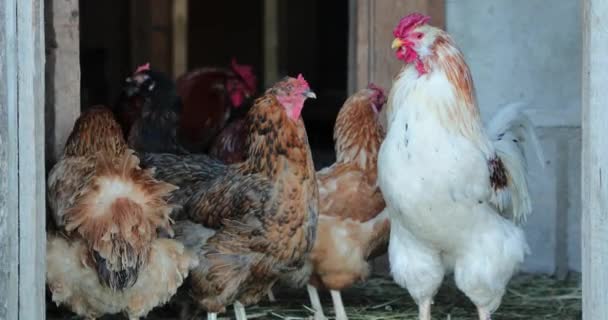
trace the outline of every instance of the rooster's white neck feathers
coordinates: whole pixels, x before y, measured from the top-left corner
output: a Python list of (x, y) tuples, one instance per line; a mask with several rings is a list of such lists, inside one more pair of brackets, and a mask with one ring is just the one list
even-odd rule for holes
[[(451, 132), (459, 134), (477, 143), (482, 150), (490, 152), (489, 142), (484, 139), (483, 128), (475, 96), (475, 91), (469, 69), (460, 50), (456, 47), (450, 37), (444, 31), (437, 32), (435, 40), (429, 49), (431, 53), (424, 56), (423, 62), (429, 73), (420, 75), (413, 64), (405, 65), (395, 79), (388, 101), (388, 119), (389, 127), (398, 112), (416, 113), (418, 109), (423, 109), (434, 114), (443, 127)], [(409, 110), (399, 110), (405, 108)]]

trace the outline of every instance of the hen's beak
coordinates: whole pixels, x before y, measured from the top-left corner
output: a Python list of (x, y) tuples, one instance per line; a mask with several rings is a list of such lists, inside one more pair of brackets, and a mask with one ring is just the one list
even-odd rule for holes
[(305, 97), (315, 99), (317, 98), (316, 94), (312, 91), (308, 90), (309, 91), (304, 92), (304, 96), (307, 96)]
[(391, 46), (392, 49), (396, 49), (402, 47), (403, 45), (403, 41), (401, 39), (397, 38), (395, 38), (392, 43)]

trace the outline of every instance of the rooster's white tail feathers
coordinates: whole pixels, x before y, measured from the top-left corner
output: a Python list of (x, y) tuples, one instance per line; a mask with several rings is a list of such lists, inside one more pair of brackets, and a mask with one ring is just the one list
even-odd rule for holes
[(533, 210), (528, 187), (528, 172), (526, 151), (533, 151), (540, 164), (544, 168), (544, 158), (538, 137), (535, 131), (534, 125), (530, 119), (523, 111), (525, 104), (521, 103), (514, 103), (503, 107), (490, 121), (487, 126), (487, 132), (494, 144), (497, 155), (502, 161), (507, 172), (509, 191), (499, 192), (495, 195), (496, 204), (501, 212), (509, 215), (512, 220), (518, 224), (525, 222), (527, 217)]

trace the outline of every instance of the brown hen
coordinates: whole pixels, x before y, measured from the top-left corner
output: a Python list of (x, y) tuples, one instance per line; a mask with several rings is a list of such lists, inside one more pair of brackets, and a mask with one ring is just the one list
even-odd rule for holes
[[(376, 182), (377, 155), (384, 136), (378, 120), (378, 114), (386, 99), (381, 89), (371, 84), (368, 88), (359, 91), (348, 99), (339, 112), (334, 130), (334, 136), (337, 161), (331, 166), (317, 172), (320, 208), (317, 238), (311, 256), (313, 272), (310, 282), (314, 287), (331, 289), (337, 319), (347, 319), (341, 300), (339, 291), (348, 287), (358, 281), (366, 279), (369, 274), (368, 260), (385, 252), (388, 241), (390, 226), (387, 213), (383, 213), (384, 201)], [(322, 311), (316, 290), (309, 286), (312, 302), (318, 317), (322, 316)]]
[[(157, 167), (156, 177), (181, 187), (172, 196), (171, 201), (182, 206), (181, 216), (216, 230), (215, 236), (197, 241), (183, 241), (199, 251), (200, 266), (192, 272), (190, 280), (191, 294), (201, 307), (211, 313), (223, 312), (228, 304), (235, 303), (242, 315), (241, 303), (247, 305), (256, 303), (280, 277), (299, 272), (304, 268), (314, 242), (318, 208), (318, 192), (312, 159), (304, 124), (300, 116), (305, 99), (314, 96), (305, 80), (300, 76), (296, 78), (286, 78), (267, 91), (265, 95), (257, 100), (245, 119), (245, 126), (247, 130), (247, 160), (241, 164), (227, 165), (203, 155), (178, 156), (169, 154), (147, 154), (142, 157), (143, 164)], [(178, 239), (191, 239), (197, 236), (190, 234), (177, 234)]]
[(167, 203), (167, 197), (176, 187), (153, 178), (151, 169), (143, 170), (139, 167), (139, 159), (128, 149), (120, 127), (109, 110), (103, 107), (93, 107), (78, 119), (67, 142), (63, 156), (50, 172), (48, 182), (48, 201), (60, 234), (49, 234), (47, 248), (47, 282), (52, 293), (52, 299), (58, 304), (66, 304), (77, 314), (91, 318), (125, 311), (132, 319), (143, 316), (154, 307), (167, 301), (175, 292), (197, 260), (191, 254), (184, 251), (183, 245), (173, 240), (158, 238), (158, 230), (171, 234), (169, 214), (173, 207)]

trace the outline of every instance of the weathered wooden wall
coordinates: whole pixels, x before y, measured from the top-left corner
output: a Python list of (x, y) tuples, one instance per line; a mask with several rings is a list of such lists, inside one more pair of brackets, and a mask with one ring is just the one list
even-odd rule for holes
[(0, 150), (0, 293), (0, 319), (17, 319), (18, 311), (18, 234), (15, 230), (18, 230), (18, 195), (16, 186), (18, 182), (17, 133), (17, 112), (16, 108), (17, 96), (16, 73), (17, 75), (16, 24), (14, 14), (16, 7), (16, 0), (0, 1)]
[(131, 61), (138, 65), (150, 62), (152, 68), (159, 71), (169, 74), (173, 74), (173, 56), (172, 41), (173, 35), (172, 30), (173, 4), (173, 0), (130, 0), (131, 42)]
[(188, 57), (187, 53), (188, 45), (188, 0), (173, 0), (172, 15), (172, 54), (173, 68), (172, 66), (173, 76), (176, 78), (186, 72), (188, 68)]
[(46, 72), (45, 77), (46, 83), (45, 120), (46, 128), (46, 161), (49, 168), (62, 153), (64, 145), (71, 131), (74, 122), (80, 113), (80, 85), (81, 81), (80, 64), (79, 17), (79, 0), (46, 0), (45, 5), (46, 57)]
[(349, 89), (354, 90), (365, 87), (369, 82), (373, 82), (388, 90), (391, 86), (393, 77), (400, 69), (400, 62), (394, 58), (391, 43), (393, 39), (392, 31), (399, 19), (407, 14), (414, 12), (420, 12), (431, 16), (431, 24), (443, 28), (445, 27), (445, 0), (396, 0), (392, 1), (378, 0), (356, 0), (356, 8), (353, 12), (356, 16), (351, 23), (351, 32), (357, 35), (350, 37), (351, 41), (355, 41), (356, 45), (350, 47), (355, 50), (354, 57), (356, 64), (354, 69), (349, 69)]
[(0, 78), (0, 181), (0, 273), (0, 319), (45, 319), (44, 285), (45, 281), (45, 223), (44, 120), (44, 47), (43, 0), (2, 0), (0, 4)]
[(582, 115), (583, 144), (582, 159), (582, 250), (583, 294), (583, 320), (608, 319), (608, 173), (608, 140), (606, 136), (608, 129), (608, 60), (605, 55), (608, 50), (608, 2), (604, 0), (584, 0), (583, 5), (583, 61), (582, 80), (583, 84)]

